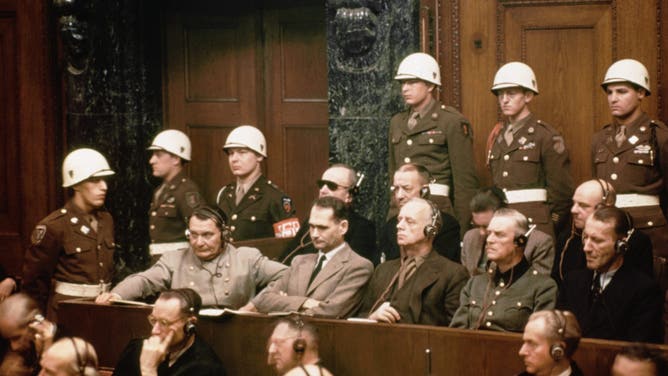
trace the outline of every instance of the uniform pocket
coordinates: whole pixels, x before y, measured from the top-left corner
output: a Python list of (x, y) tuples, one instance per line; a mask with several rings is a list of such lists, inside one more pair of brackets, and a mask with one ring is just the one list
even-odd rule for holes
[(177, 216), (178, 212), (175, 206), (173, 206), (161, 205), (159, 209), (157, 211), (157, 216), (162, 217), (168, 217), (172, 218)]
[(421, 145), (444, 145), (446, 142), (446, 134), (434, 134), (422, 133), (415, 137), (416, 142)]
[(68, 255), (72, 255), (80, 253), (84, 253), (89, 252), (95, 248), (94, 240), (89, 239), (84, 237), (76, 234), (69, 239), (66, 239), (63, 246), (64, 252)]

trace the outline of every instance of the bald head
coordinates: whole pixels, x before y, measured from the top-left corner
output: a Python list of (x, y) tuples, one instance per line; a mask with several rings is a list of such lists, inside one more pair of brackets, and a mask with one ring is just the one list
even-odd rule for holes
[(76, 337), (66, 337), (57, 341), (45, 351), (40, 362), (40, 365), (45, 373), (51, 375), (58, 375), (69, 376), (82, 375), (89, 376), (98, 375), (97, 368), (98, 364), (98, 360), (96, 352), (92, 345), (80, 338)]
[(573, 196), (573, 204), (571, 211), (575, 228), (582, 230), (586, 220), (595, 210), (598, 205), (610, 206), (614, 205), (616, 198), (616, 194), (614, 189), (611, 184), (604, 180), (598, 179), (586, 181), (577, 187)]

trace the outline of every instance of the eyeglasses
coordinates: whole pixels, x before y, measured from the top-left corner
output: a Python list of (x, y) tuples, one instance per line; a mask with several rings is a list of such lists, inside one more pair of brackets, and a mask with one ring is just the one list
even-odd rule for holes
[(157, 324), (161, 327), (163, 328), (167, 328), (171, 326), (176, 323), (185, 319), (186, 318), (182, 317), (171, 322), (164, 319), (159, 319), (153, 316), (154, 315), (149, 315), (147, 319), (148, 319), (149, 324), (153, 327)]
[(349, 189), (351, 188), (349, 187), (343, 186), (331, 181), (327, 180), (320, 179), (316, 181), (316, 183), (319, 189), (321, 189), (325, 186), (327, 186), (329, 190), (334, 191), (340, 188)]

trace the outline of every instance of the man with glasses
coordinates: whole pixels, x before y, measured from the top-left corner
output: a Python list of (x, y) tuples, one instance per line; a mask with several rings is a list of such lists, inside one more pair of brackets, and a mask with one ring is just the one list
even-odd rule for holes
[[(375, 224), (359, 214), (352, 209), (354, 194), (358, 187), (356, 186), (358, 179), (355, 170), (344, 164), (334, 164), (323, 173), (321, 178), (316, 182), (319, 189), (318, 194), (319, 198), (330, 196), (335, 197), (343, 201), (348, 209), (348, 215), (349, 227), (344, 239), (356, 253), (370, 260), (376, 265), (380, 262), (380, 256), (375, 243)], [(308, 217), (302, 223), (298, 233), (287, 246), (279, 259), (288, 266), (296, 255), (317, 253), (309, 234)]]
[(102, 294), (96, 299), (97, 303), (103, 304), (120, 299), (131, 300), (153, 296), (157, 293), (172, 288), (191, 287), (202, 297), (204, 306), (226, 307), (236, 309), (243, 305), (267, 284), (278, 279), (287, 267), (283, 264), (269, 260), (257, 249), (246, 247), (235, 247), (226, 241), (223, 230), (225, 225), (219, 213), (208, 206), (195, 209), (189, 221), (189, 236), (190, 248), (183, 250), (166, 252), (152, 267), (145, 271), (128, 276), (109, 293)]
[(114, 375), (130, 376), (137, 375), (145, 376), (150, 375), (226, 375), (220, 360), (212, 348), (196, 334), (197, 315), (203, 303), (200, 297), (193, 289), (186, 288), (165, 291), (158, 298), (148, 319), (151, 328), (151, 336), (146, 339), (137, 339), (131, 340), (122, 353), (114, 371)]
[[(462, 243), (461, 261), (472, 276), (484, 273), (487, 268), (488, 260), (484, 250), (486, 240), (488, 235), (487, 228), (496, 210), (505, 206), (503, 193), (495, 187), (484, 189), (475, 195), (471, 202), (472, 220), (473, 228), (465, 233)], [(554, 261), (554, 242), (551, 236), (539, 230), (535, 229), (528, 235), (524, 255), (535, 270), (542, 274), (549, 274)]]
[[(392, 198), (400, 210), (411, 198), (420, 198), (431, 199), (430, 184), (432, 178), (429, 172), (424, 166), (411, 163), (407, 163), (400, 166), (394, 174), (392, 189)], [(460, 226), (455, 217), (441, 210), (443, 224), (433, 240), (433, 248), (441, 255), (455, 262), (460, 263)], [(383, 228), (380, 241), (380, 249), (385, 255), (385, 260), (392, 260), (400, 257), (400, 248), (397, 242), (397, 232), (398, 216), (396, 215), (388, 220)]]

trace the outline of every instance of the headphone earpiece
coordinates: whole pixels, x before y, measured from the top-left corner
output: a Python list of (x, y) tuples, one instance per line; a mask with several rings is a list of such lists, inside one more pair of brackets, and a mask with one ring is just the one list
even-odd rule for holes
[(595, 180), (599, 185), (601, 189), (602, 195), (601, 202), (596, 205), (594, 209), (598, 209), (602, 207), (614, 206), (615, 202), (610, 202), (612, 198), (611, 191), (609, 184), (607, 181), (599, 179), (595, 179)]
[[(442, 219), (441, 215), (440, 210), (435, 204), (427, 200), (430, 205), (431, 209), (431, 220), (430, 224), (425, 227), (423, 231), (424, 235), (428, 238), (435, 238), (440, 231), (442, 224)], [(428, 185), (426, 188), (428, 189)]]
[(528, 239), (526, 235), (522, 234), (517, 236), (514, 238), (514, 244), (518, 247), (523, 247), (527, 245)]
[(557, 333), (560, 339), (560, 342), (551, 345), (550, 350), (550, 354), (554, 361), (558, 361), (562, 360), (566, 354), (565, 342), (561, 342), (565, 339), (566, 319), (561, 311), (555, 309), (553, 312), (557, 322), (559, 323), (559, 327)]
[(185, 337), (189, 337), (195, 334), (196, 330), (196, 326), (194, 322), (190, 319), (188, 319), (185, 324), (183, 330), (184, 328), (184, 334), (187, 336)]
[(420, 190), (420, 198), (428, 199), (426, 198), (428, 198), (430, 194), (430, 190), (429, 185), (424, 185)]
[(624, 255), (628, 252), (629, 248), (629, 240), (632, 235), (634, 231), (633, 227), (632, 229), (628, 231), (626, 236), (622, 239), (618, 239), (615, 243), (615, 253), (620, 255)]
[(365, 178), (365, 174), (360, 172), (358, 172), (354, 175), (356, 175), (357, 179), (355, 183), (349, 190), (350, 194), (354, 196), (358, 195), (360, 191), (361, 184), (364, 178)]
[[(180, 295), (183, 300), (186, 304), (186, 310), (189, 315), (194, 316), (197, 314), (195, 311), (194, 303), (189, 295), (185, 292), (179, 289), (172, 290)], [(184, 334), (188, 337), (194, 335), (196, 331), (196, 326), (195, 322), (192, 318), (188, 318), (185, 323), (183, 328)]]
[(299, 332), (298, 336), (293, 343), (293, 350), (297, 356), (301, 358), (306, 350), (307, 344), (305, 340), (302, 335), (302, 331), (304, 324), (301, 319), (297, 317), (293, 319), (293, 324), (299, 328)]

